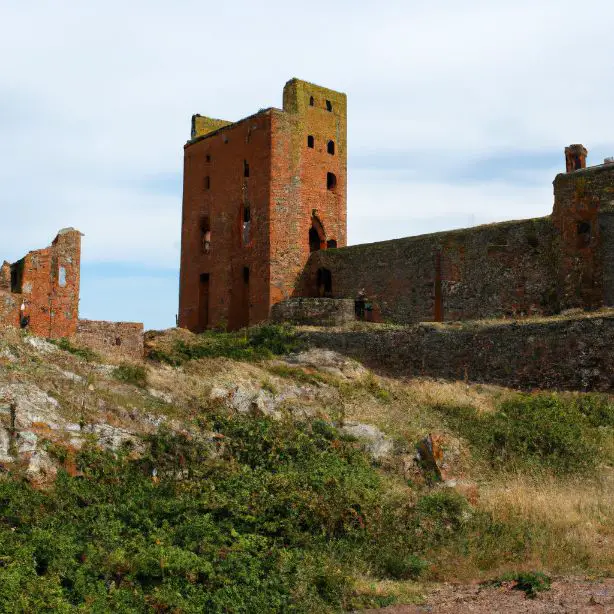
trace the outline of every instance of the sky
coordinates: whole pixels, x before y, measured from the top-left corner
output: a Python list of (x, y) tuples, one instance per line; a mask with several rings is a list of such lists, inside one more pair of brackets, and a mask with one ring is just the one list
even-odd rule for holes
[(552, 179), (564, 169), (564, 146), (581, 142), (589, 149), (589, 165), (614, 154), (614, 129), (610, 116), (614, 91), (614, 4), (603, 0), (464, 0), (385, 0), (235, 1), (81, 0), (0, 0), (0, 259), (16, 260), (30, 250), (47, 246), (61, 227), (74, 226), (83, 232), (80, 315), (85, 318), (144, 322), (147, 329), (174, 326), (177, 313), (183, 147), (190, 134), (190, 117), (196, 113), (235, 121), (268, 106), (281, 107), (282, 87), (292, 76), (348, 93), (348, 236), (350, 245), (491, 222), (550, 214), (552, 206)]

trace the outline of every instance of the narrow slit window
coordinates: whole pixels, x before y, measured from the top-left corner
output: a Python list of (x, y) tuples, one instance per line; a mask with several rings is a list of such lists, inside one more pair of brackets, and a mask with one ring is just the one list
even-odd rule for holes
[(335, 145), (334, 141), (330, 140), (327, 144), (327, 152), (332, 155), (336, 154), (335, 153)]
[(243, 270), (243, 280), (245, 285), (249, 284), (250, 274), (250, 272), (249, 267), (244, 267)]
[(211, 162), (211, 158), (210, 154), (206, 154), (205, 159), (205, 160), (207, 163)]
[(326, 110), (330, 112), (332, 112), (333, 109), (331, 101), (327, 100), (326, 101)]
[(204, 188), (205, 190), (209, 190), (210, 188), (210, 176), (206, 176), (204, 179)]
[(208, 254), (210, 253), (211, 238), (210, 221), (208, 216), (204, 216), (201, 220), (201, 239), (202, 249), (203, 253)]
[(309, 104), (310, 106), (314, 106), (315, 103), (314, 98), (313, 96), (310, 96)]
[(314, 148), (315, 142), (314, 136), (312, 135), (308, 135), (307, 140), (307, 144), (308, 148)]
[(242, 234), (243, 245), (247, 245), (251, 239), (251, 210), (249, 206), (245, 206), (243, 209)]
[(327, 176), (327, 189), (332, 191), (336, 188), (337, 184), (337, 179), (335, 174), (328, 171)]
[(249, 177), (250, 175), (250, 171), (248, 162), (245, 159), (244, 162), (244, 173), (243, 171), (244, 177)]

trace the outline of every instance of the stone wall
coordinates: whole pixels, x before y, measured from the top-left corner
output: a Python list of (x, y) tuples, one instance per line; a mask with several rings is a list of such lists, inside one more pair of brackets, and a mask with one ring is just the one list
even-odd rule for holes
[(332, 296), (336, 298), (354, 298), (363, 290), (372, 307), (375, 319), (397, 323), (410, 323), (424, 321), (461, 320), (494, 317), (555, 313), (558, 309), (557, 278), (557, 232), (549, 217), (481, 226), (473, 228), (315, 252), (311, 256), (301, 281), (299, 295), (317, 296), (322, 292), (318, 285), (318, 270), (325, 269), (332, 275)]
[(560, 237), (560, 264), (557, 281), (562, 309), (578, 307), (598, 307), (604, 304), (612, 306), (612, 277), (614, 273), (614, 262), (612, 254), (612, 225), (610, 218), (614, 213), (614, 164), (604, 164), (557, 175), (554, 181), (555, 200), (552, 218)]
[(126, 358), (139, 360), (143, 358), (144, 352), (144, 328), (142, 323), (113, 322), (103, 321), (79, 320), (75, 337), (76, 343), (89, 348), (102, 354), (122, 359)]
[(362, 361), (372, 368), (386, 371), (402, 376), (423, 376), (497, 384), (522, 389), (559, 389), (614, 392), (614, 309), (584, 317), (543, 319), (539, 321), (489, 323), (419, 324), (407, 327), (392, 328), (379, 325), (362, 325), (360, 330), (307, 330), (302, 333), (312, 345), (337, 351)]
[(339, 326), (355, 321), (355, 315), (354, 301), (350, 299), (306, 298), (295, 298), (279, 302), (271, 308), (271, 319), (275, 322), (288, 322), (300, 325)]

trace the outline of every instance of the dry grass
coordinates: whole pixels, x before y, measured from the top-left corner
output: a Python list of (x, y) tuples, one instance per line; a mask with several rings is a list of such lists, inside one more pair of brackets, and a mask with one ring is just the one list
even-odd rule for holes
[(480, 508), (492, 513), (494, 518), (505, 523), (515, 524), (524, 522), (537, 527), (529, 556), (542, 566), (555, 572), (589, 568), (610, 574), (614, 573), (614, 476), (609, 471), (599, 480), (564, 480), (553, 478), (532, 478), (528, 476), (520, 476), (507, 480), (503, 479), (482, 486)]

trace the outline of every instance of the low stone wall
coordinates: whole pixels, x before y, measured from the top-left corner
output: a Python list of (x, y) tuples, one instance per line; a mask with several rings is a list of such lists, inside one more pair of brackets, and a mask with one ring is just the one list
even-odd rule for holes
[(288, 322), (301, 325), (330, 326), (339, 326), (352, 322), (356, 319), (355, 314), (354, 300), (350, 299), (315, 298), (292, 298), (275, 304), (271, 310), (271, 319), (275, 322)]
[(425, 376), (498, 384), (519, 389), (558, 389), (614, 392), (614, 309), (601, 314), (565, 319), (555, 318), (536, 321), (490, 323), (421, 324), (393, 329), (377, 325), (363, 326), (356, 330), (306, 330), (302, 333), (312, 345), (337, 351), (360, 360), (372, 368), (404, 376)]
[(113, 322), (103, 321), (79, 320), (75, 340), (79, 344), (101, 353), (119, 358), (142, 359), (144, 354), (144, 328), (142, 323)]

